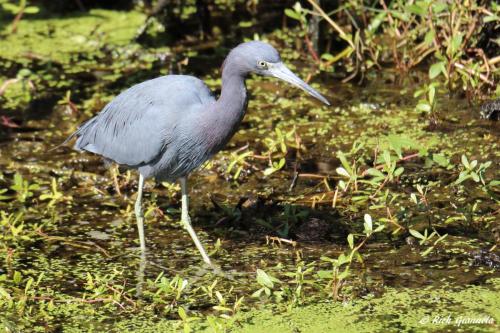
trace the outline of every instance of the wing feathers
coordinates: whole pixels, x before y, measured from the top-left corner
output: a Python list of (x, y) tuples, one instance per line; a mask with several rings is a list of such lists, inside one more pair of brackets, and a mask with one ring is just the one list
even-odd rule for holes
[(86, 150), (103, 156), (120, 164), (137, 167), (150, 163), (163, 155), (169, 144), (175, 141), (177, 125), (189, 111), (199, 110), (201, 106), (214, 100), (208, 89), (202, 81), (190, 76), (170, 75), (140, 83), (123, 92), (113, 100), (97, 115), (85, 123), (65, 141), (75, 136), (78, 138), (74, 148), (81, 150)]

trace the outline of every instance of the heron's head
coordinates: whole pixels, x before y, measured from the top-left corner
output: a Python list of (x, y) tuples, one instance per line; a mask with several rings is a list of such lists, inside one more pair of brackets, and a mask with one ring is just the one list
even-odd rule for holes
[(287, 82), (305, 91), (325, 104), (330, 105), (327, 99), (314, 89), (302, 80), (284, 65), (277, 50), (270, 44), (258, 41), (251, 41), (240, 44), (232, 50), (225, 63), (229, 61), (241, 74), (245, 75), (249, 73), (255, 73), (259, 75), (275, 77)]

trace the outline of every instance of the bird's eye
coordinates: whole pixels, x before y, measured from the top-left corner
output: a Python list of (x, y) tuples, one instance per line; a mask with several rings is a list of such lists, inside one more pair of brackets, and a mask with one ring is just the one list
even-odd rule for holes
[(264, 61), (259, 61), (258, 64), (259, 67), (263, 69), (267, 69), (267, 63)]

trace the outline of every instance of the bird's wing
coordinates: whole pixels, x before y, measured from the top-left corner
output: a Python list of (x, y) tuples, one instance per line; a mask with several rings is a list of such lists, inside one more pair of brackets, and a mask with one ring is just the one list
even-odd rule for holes
[(200, 109), (205, 105), (214, 101), (209, 89), (201, 80), (190, 76), (174, 75), (170, 75), (143, 82), (136, 85), (123, 92), (108, 104), (100, 113), (80, 127), (74, 134), (78, 138), (74, 148), (92, 152), (123, 165), (137, 167), (153, 161), (162, 155), (168, 145), (175, 137), (175, 131), (177, 126), (188, 113)]

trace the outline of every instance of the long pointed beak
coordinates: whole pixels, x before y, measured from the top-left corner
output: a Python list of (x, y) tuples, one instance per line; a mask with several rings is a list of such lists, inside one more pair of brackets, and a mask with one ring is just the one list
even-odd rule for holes
[(330, 105), (329, 101), (318, 92), (302, 80), (297, 76), (282, 63), (276, 63), (271, 66), (268, 70), (270, 75), (285, 81), (303, 90), (320, 101), (329, 106)]

